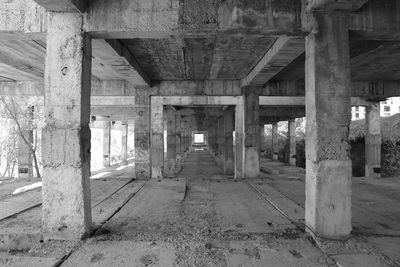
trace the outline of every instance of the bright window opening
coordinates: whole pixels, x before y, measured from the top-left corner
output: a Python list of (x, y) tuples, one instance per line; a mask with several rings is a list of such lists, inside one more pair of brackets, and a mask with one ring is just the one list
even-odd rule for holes
[(195, 144), (204, 143), (204, 134), (194, 134), (194, 142)]

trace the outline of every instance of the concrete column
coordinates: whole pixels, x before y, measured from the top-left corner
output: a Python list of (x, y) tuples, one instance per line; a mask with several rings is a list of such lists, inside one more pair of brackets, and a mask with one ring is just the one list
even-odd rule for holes
[(103, 166), (105, 167), (109, 167), (111, 164), (111, 123), (113, 122), (107, 121), (104, 122), (103, 135)]
[(296, 166), (296, 123), (295, 119), (290, 119), (288, 122), (288, 133), (289, 151), (289, 164), (292, 166)]
[(278, 161), (279, 157), (279, 138), (278, 127), (278, 123), (273, 123), (272, 126), (272, 160)]
[(331, 13), (315, 13), (314, 17), (318, 30), (311, 33), (306, 39), (306, 115), (307, 119), (306, 130), (306, 186), (305, 221), (311, 233), (324, 238), (339, 239), (348, 237), (352, 229), (351, 220), (351, 186), (352, 170), (350, 156), (350, 148), (348, 140), (351, 117), (351, 90), (349, 44), (349, 36), (347, 24), (347, 16), (343, 13), (333, 12)]
[(176, 128), (175, 133), (176, 154), (176, 170), (180, 170), (183, 163), (183, 152), (181, 151), (182, 145), (182, 132), (181, 123), (182, 125), (181, 119), (181, 115), (177, 113), (175, 115)]
[(121, 143), (121, 151), (122, 165), (127, 165), (128, 163), (127, 159), (128, 139), (128, 125), (126, 124), (122, 124), (122, 128)]
[(266, 143), (266, 138), (265, 133), (264, 124), (261, 124), (259, 128), (260, 132), (260, 151), (265, 151)]
[[(28, 112), (27, 110), (28, 115), (26, 119), (25, 118), (20, 122), (23, 136), (20, 136), (18, 142), (18, 178), (33, 178), (33, 171), (32, 156), (31, 147), (33, 143), (33, 137), (32, 124), (34, 117), (34, 106), (28, 108)], [(31, 145), (27, 145), (26, 143), (27, 142)]]
[(365, 177), (381, 177), (381, 151), (382, 137), (381, 133), (380, 112), (380, 103), (375, 103), (368, 107), (367, 106), (366, 119), (366, 124), (365, 149)]
[(150, 118), (150, 105), (149, 94), (147, 89), (141, 89), (135, 88), (135, 97), (136, 113), (134, 117), (134, 127), (135, 149), (135, 177), (138, 179), (148, 179), (151, 177), (150, 172), (150, 128), (149, 124)]
[(225, 110), (223, 115), (224, 121), (224, 139), (225, 137), (224, 144), (224, 152), (223, 150), (224, 156), (224, 174), (227, 175), (232, 175), (233, 173), (233, 162), (234, 158), (233, 153), (233, 141), (234, 119), (234, 115), (233, 111), (229, 110)]
[(234, 170), (234, 176), (235, 180), (245, 178), (245, 173), (244, 171), (245, 167), (245, 145), (244, 141), (245, 137), (245, 111), (244, 98), (242, 95), (238, 100), (235, 110), (235, 137)]
[(260, 170), (260, 146), (259, 123), (259, 88), (248, 87), (243, 89), (244, 96), (245, 112), (245, 178), (257, 178), (259, 174)]
[(225, 158), (224, 157), (225, 145), (225, 141), (224, 122), (224, 118), (223, 116), (219, 116), (217, 120), (217, 131), (218, 137), (217, 141), (218, 141), (217, 160), (218, 165), (223, 169), (224, 165)]
[(42, 213), (42, 231), (45, 239), (77, 240), (90, 233), (91, 227), (91, 207), (89, 178), (90, 174), (90, 130), (89, 126), (90, 116), (91, 66), (91, 40), (83, 31), (83, 19), (81, 14), (73, 13), (48, 12), (45, 78), (45, 124), (42, 143), (43, 151), (43, 181), (42, 194), (43, 198)]
[(164, 111), (164, 120), (166, 121), (167, 127), (167, 158), (165, 159), (164, 168), (164, 176), (167, 177), (174, 177), (175, 175), (176, 159), (177, 154), (176, 153), (176, 123), (175, 112), (173, 109), (169, 108), (168, 109)]
[(162, 98), (156, 97), (152, 97), (151, 102), (151, 113), (150, 117), (151, 123), (151, 178), (163, 178), (164, 153), (163, 122), (163, 107)]

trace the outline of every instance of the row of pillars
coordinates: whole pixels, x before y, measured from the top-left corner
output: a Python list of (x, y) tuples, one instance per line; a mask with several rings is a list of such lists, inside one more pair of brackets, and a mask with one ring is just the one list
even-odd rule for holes
[(217, 164), (223, 171), (225, 175), (234, 175), (234, 142), (233, 138), (234, 126), (234, 110), (227, 109), (220, 113), (222, 113), (220, 116), (212, 117), (211, 123), (208, 129), (208, 149), (214, 158)]
[[(46, 57), (45, 80), (45, 127), (43, 131), (43, 160), (44, 164), (43, 187), (43, 233), (46, 238), (59, 239), (77, 239), (89, 233), (91, 229), (91, 211), (89, 178), (90, 172), (90, 135), (89, 122), (90, 116), (91, 44), (90, 38), (83, 31), (83, 19), (81, 14), (49, 12)], [(318, 236), (329, 238), (343, 238), (351, 233), (351, 180), (352, 176), (349, 141), (350, 109), (350, 70), (349, 37), (346, 14), (338, 12), (314, 14), (314, 21), (318, 26), (318, 31), (312, 31), (306, 39), (306, 115), (307, 119), (306, 134), (306, 187), (305, 220), (308, 230)], [(259, 98), (256, 88), (243, 88), (244, 101), (236, 106), (235, 119), (235, 175), (248, 178), (257, 177), (259, 172)], [(154, 128), (151, 132), (151, 146), (162, 143), (162, 123), (160, 128)], [(151, 159), (152, 174), (159, 175), (162, 156)], [(154, 155), (162, 151), (151, 149)], [(157, 119), (159, 111), (152, 111)], [(369, 140), (372, 144), (377, 140)]]
[(186, 116), (183, 116), (173, 108), (170, 107), (164, 110), (164, 130), (167, 134), (166, 143), (167, 141), (167, 150), (166, 157), (164, 158), (164, 162), (163, 177), (174, 177), (181, 171), (182, 165), (191, 149), (192, 131), (194, 129), (193, 120), (188, 119)]
[[(381, 177), (381, 153), (382, 137), (381, 132), (380, 109), (380, 103), (372, 103), (366, 107), (366, 124), (365, 147), (365, 177)], [(288, 134), (287, 132), (289, 147), (289, 164), (292, 166), (296, 166), (296, 123), (295, 119), (290, 119), (288, 122)], [(272, 160), (278, 161), (279, 147), (279, 142), (278, 123), (272, 123)], [(261, 137), (263, 135), (264, 130), (262, 126), (261, 131)]]

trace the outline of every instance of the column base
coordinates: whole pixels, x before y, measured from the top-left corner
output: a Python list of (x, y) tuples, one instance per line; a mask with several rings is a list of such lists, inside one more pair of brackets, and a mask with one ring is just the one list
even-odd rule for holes
[(350, 236), (352, 228), (352, 214), (351, 210), (352, 204), (351, 200), (352, 192), (352, 168), (351, 161), (327, 160), (315, 163), (311, 160), (307, 160), (306, 165), (306, 197), (305, 220), (308, 227), (308, 231), (313, 233), (315, 236), (328, 239), (344, 239)]
[(249, 147), (245, 149), (245, 178), (258, 178), (260, 170), (259, 157), (258, 149), (253, 147)]

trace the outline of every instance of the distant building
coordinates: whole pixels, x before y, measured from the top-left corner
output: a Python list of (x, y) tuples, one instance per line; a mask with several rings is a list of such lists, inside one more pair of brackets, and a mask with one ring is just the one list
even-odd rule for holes
[[(395, 114), (400, 113), (400, 97), (392, 97), (394, 98), (389, 98), (385, 101), (381, 101), (381, 117), (386, 117), (391, 116)], [(354, 106), (356, 107), (352, 107), (352, 120), (356, 120), (365, 119), (366, 109), (365, 107), (359, 106)]]

